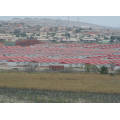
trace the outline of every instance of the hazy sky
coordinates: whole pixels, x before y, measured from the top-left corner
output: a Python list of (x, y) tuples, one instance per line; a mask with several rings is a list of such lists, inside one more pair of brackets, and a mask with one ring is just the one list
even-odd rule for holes
[[(69, 20), (67, 19), (81, 21), (82, 22), (91, 23), (99, 25), (107, 26), (114, 27), (120, 27), (120, 16), (68, 16), (70, 17), (66, 16), (58, 16), (60, 17), (56, 16), (52, 17), (51, 16), (47, 16), (44, 18), (59, 19), (65, 19)], [(23, 18), (26, 16), (14, 16), (14, 17), (12, 16), (0, 16), (0, 20), (6, 20), (16, 17), (19, 18)]]

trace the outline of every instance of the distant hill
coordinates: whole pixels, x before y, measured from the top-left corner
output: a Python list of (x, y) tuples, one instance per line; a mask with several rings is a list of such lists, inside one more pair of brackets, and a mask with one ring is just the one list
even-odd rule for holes
[(71, 27), (75, 26), (80, 27), (89, 27), (99, 29), (104, 29), (105, 27), (93, 24), (86, 23), (77, 21), (73, 21), (69, 20), (70, 21), (66, 20), (55, 19), (43, 18), (15, 18), (11, 20), (8, 21), (12, 22), (21, 23), (19, 22), (25, 23), (29, 25), (33, 25), (48, 26), (60, 26)]

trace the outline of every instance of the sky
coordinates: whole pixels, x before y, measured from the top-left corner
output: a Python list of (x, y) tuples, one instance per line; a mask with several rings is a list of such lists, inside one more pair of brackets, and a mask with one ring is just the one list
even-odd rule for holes
[(21, 18), (30, 17), (35, 18), (33, 17), (45, 18), (58, 19), (62, 19), (69, 20), (67, 19), (71, 20), (80, 21), (82, 22), (95, 24), (105, 26), (111, 27), (115, 27), (119, 28), (120, 26), (120, 16), (0, 16), (0, 20), (7, 20), (11, 19), (15, 17), (16, 18)]

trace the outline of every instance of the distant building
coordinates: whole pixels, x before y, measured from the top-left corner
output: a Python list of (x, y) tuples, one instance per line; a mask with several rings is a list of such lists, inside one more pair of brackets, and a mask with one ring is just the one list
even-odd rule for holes
[(40, 44), (40, 41), (38, 40), (18, 40), (17, 42), (16, 40), (16, 45), (23, 46), (27, 46), (36, 44)]
[(50, 64), (49, 69), (55, 71), (60, 70), (64, 70), (64, 66), (61, 66), (51, 65)]
[(93, 38), (83, 38), (79, 41), (86, 43), (92, 43), (97, 42), (97, 40)]

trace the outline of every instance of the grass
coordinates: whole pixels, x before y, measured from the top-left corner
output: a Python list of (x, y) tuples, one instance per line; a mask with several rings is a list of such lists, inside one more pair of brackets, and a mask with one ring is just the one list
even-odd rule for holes
[(120, 103), (120, 94), (112, 94), (94, 93), (74, 92), (58, 91), (41, 90), (35, 89), (29, 89), (7, 88), (0, 88), (0, 103)]
[(2, 72), (0, 74), (0, 87), (15, 88), (28, 88), (44, 90), (63, 91), (82, 92), (88, 92), (105, 93), (120, 93), (120, 75), (111, 76), (109, 75), (91, 74), (79, 73), (32, 73), (12, 72), (8, 73)]

